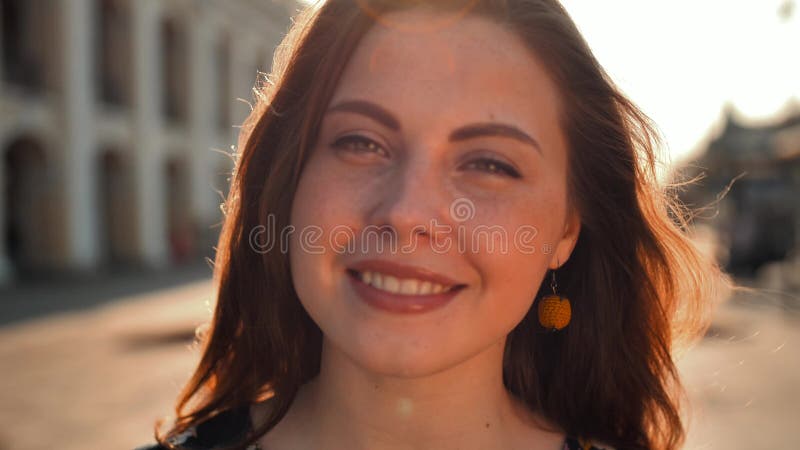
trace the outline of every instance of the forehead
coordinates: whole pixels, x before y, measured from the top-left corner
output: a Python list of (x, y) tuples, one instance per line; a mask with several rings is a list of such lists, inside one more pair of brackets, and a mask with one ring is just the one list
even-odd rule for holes
[(442, 21), (439, 12), (418, 8), (388, 14), (364, 36), (348, 62), (331, 103), (347, 99), (365, 99), (377, 102), (400, 114), (404, 128), (408, 122), (424, 124), (469, 120), (504, 119), (543, 133), (558, 123), (559, 99), (555, 85), (546, 73), (545, 67), (517, 35), (491, 20), (468, 14), (455, 21)]

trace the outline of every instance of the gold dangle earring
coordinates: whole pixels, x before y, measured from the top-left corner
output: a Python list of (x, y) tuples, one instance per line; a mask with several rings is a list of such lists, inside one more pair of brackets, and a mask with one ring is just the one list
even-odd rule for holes
[(551, 278), (551, 284), (552, 294), (545, 295), (540, 300), (538, 306), (538, 316), (541, 326), (552, 331), (560, 330), (566, 327), (569, 323), (571, 319), (571, 307), (569, 299), (558, 294), (555, 274), (555, 270), (551, 269), (552, 273)]

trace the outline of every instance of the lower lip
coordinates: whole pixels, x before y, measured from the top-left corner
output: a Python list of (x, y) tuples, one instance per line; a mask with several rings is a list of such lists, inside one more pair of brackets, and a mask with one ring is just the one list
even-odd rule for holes
[(442, 307), (452, 300), (460, 292), (461, 288), (452, 291), (434, 294), (418, 295), (408, 295), (396, 294), (381, 290), (365, 283), (354, 275), (348, 272), (347, 275), (350, 281), (359, 297), (372, 307), (389, 312), (406, 314), (411, 313), (424, 313)]

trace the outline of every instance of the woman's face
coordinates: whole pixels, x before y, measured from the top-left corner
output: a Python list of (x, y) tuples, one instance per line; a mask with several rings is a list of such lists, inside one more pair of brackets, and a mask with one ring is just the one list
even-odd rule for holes
[[(556, 86), (546, 74), (542, 64), (513, 33), (486, 19), (470, 16), (438, 28), (443, 13), (414, 9), (388, 14), (382, 22), (398, 26), (377, 26), (368, 32), (352, 56), (329, 105), (294, 198), (291, 216), (290, 262), (294, 285), (304, 307), (322, 330), (328, 343), (363, 367), (377, 373), (411, 376), (433, 373), (469, 360), (483, 351), (500, 344), (527, 313), (546, 271), (566, 261), (578, 235), (579, 219), (568, 212), (566, 183), (567, 151), (557, 118), (560, 107)], [(414, 295), (431, 273), (458, 284), (450, 294)], [(406, 273), (382, 262), (411, 267)], [(381, 289), (373, 286), (377, 273), (382, 273)], [(409, 290), (395, 293), (379, 293), (396, 287)], [(359, 281), (368, 271), (372, 280)], [(439, 307), (414, 309), (432, 303)]]

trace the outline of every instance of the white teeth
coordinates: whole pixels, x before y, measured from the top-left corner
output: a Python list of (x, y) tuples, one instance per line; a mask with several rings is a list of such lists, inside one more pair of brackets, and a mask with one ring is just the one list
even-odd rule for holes
[(423, 295), (440, 293), (449, 289), (451, 287), (428, 281), (413, 279), (399, 279), (393, 276), (383, 274), (376, 272), (365, 271), (358, 274), (364, 283), (385, 291), (397, 294), (408, 295)]
[(403, 279), (400, 284), (400, 293), (408, 295), (412, 295), (418, 293), (418, 288), (419, 282), (414, 279)]
[(398, 279), (392, 276), (387, 275), (383, 275), (383, 284), (382, 288), (388, 292), (397, 293), (399, 292), (399, 283)]
[(432, 292), (432, 283), (428, 281), (424, 281), (419, 285), (419, 289), (418, 294), (423, 295), (428, 294)]

